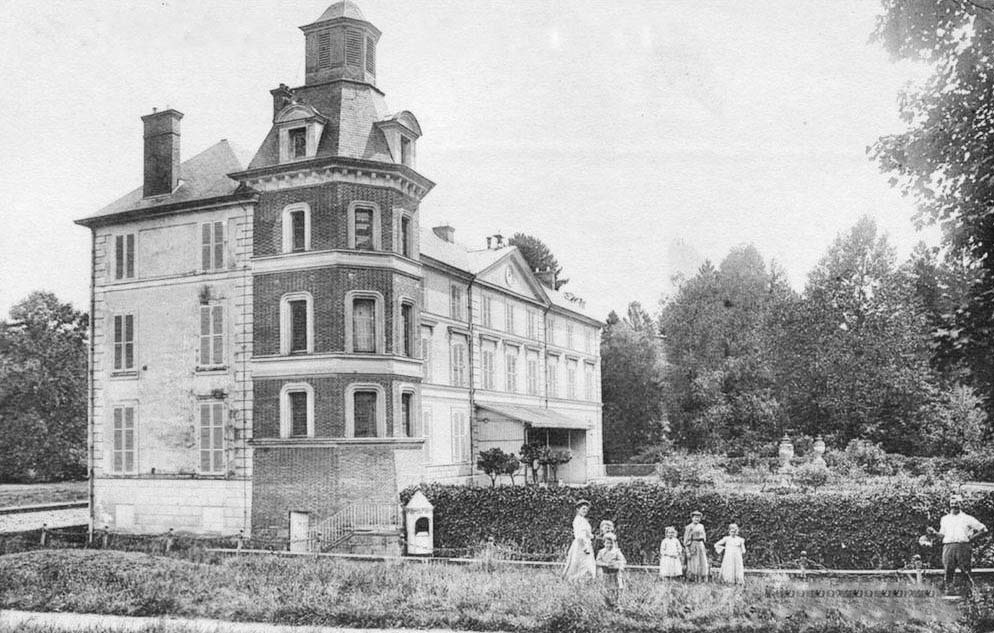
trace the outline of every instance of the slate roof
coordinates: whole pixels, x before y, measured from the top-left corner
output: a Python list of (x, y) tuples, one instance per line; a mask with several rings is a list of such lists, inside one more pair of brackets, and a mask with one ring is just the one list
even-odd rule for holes
[[(391, 116), (381, 93), (370, 87), (359, 85), (337, 85), (333, 90), (324, 84), (294, 88), (294, 94), (298, 101), (312, 107), (328, 120), (319, 143), (315, 158), (330, 157), (343, 157), (391, 163), (395, 162), (382, 132), (374, 127), (375, 123)], [(279, 165), (279, 150), (278, 127), (273, 125), (249, 166), (249, 170)]]
[(230, 195), (236, 191), (239, 183), (228, 177), (228, 173), (241, 171), (244, 166), (227, 140), (223, 140), (180, 164), (179, 173), (180, 183), (175, 191), (167, 195), (144, 198), (142, 185), (104, 207), (94, 214), (78, 221), (81, 224), (122, 213)]

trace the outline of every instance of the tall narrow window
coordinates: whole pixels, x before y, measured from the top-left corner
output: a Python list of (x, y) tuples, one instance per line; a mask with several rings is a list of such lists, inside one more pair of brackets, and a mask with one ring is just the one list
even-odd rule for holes
[(113, 436), (112, 459), (112, 471), (118, 473), (131, 473), (135, 471), (135, 412), (134, 407), (125, 406), (113, 408)]
[(556, 345), (556, 330), (554, 317), (549, 316), (546, 321), (546, 341), (550, 344)]
[(402, 346), (403, 355), (409, 357), (413, 357), (413, 306), (408, 303), (404, 303), (401, 307)]
[(200, 404), (200, 471), (204, 473), (223, 473), (225, 469), (224, 458), (224, 408), (221, 402), (206, 402)]
[(535, 311), (529, 309), (527, 312), (527, 337), (530, 339), (537, 339), (537, 315)]
[(426, 382), (431, 382), (433, 378), (431, 334), (427, 329), (423, 331), (421, 341), (421, 355), (423, 363), (423, 380)]
[(374, 250), (373, 233), (373, 210), (365, 208), (358, 208), (354, 210), (355, 218), (355, 248), (361, 250)]
[(506, 378), (506, 391), (510, 393), (515, 393), (517, 390), (517, 354), (513, 353), (508, 353), (505, 358)]
[(365, 68), (368, 73), (375, 74), (375, 41), (371, 38), (366, 38), (366, 51)]
[(451, 414), (452, 462), (457, 463), (468, 461), (469, 454), (467, 438), (466, 417), (465, 412), (452, 410)]
[(355, 66), (361, 68), (362, 46), (363, 40), (362, 33), (358, 31), (348, 30), (346, 36), (346, 63), (351, 66)]
[(433, 442), (432, 441), (432, 410), (427, 407), (422, 407), (422, 426), (421, 430), (424, 438), (424, 451), (426, 462), (430, 464), (432, 463)]
[(463, 320), (463, 297), (462, 288), (453, 284), (450, 288), (450, 317), (457, 320)]
[(451, 384), (454, 386), (466, 386), (467, 382), (466, 361), (466, 345), (464, 340), (460, 338), (458, 339), (454, 338), (452, 342), (450, 351), (451, 361)]
[(573, 345), (574, 325), (570, 322), (566, 322), (566, 347), (573, 350)]
[(577, 361), (573, 360), (569, 360), (567, 363), (567, 398), (572, 399), (576, 398)]
[(354, 437), (377, 437), (377, 413), (376, 409), (377, 403), (377, 393), (374, 391), (356, 391), (354, 394)]
[(401, 161), (403, 165), (412, 166), (413, 159), (412, 148), (412, 141), (408, 138), (401, 136)]
[(492, 316), (493, 298), (488, 294), (483, 294), (481, 297), (481, 318), (483, 326), (488, 328), (492, 327)]
[(404, 392), (401, 396), (401, 415), (404, 433), (405, 437), (414, 437), (413, 418), (413, 409), (412, 405), (413, 399), (413, 394), (409, 392)]
[(408, 216), (401, 217), (401, 252), (403, 256), (409, 258), (413, 257), (411, 229), (411, 220)]
[(290, 147), (290, 154), (291, 158), (303, 158), (307, 156), (306, 131), (306, 127), (292, 128), (288, 132)]
[(221, 221), (202, 223), (202, 268), (204, 271), (219, 270), (224, 268), (224, 223)]
[(515, 333), (515, 306), (509, 299), (506, 304), (505, 319), (505, 331), (509, 333)]
[(559, 397), (558, 380), (558, 357), (547, 357), (547, 393), (548, 397)]
[(291, 224), (292, 248), (292, 252), (298, 252), (306, 250), (306, 235), (305, 212), (301, 210), (291, 212), (290, 216)]
[(309, 434), (309, 395), (307, 391), (300, 391), (290, 391), (287, 395), (289, 402), (289, 413), (290, 419), (289, 423), (290, 437), (307, 437)]
[(584, 367), (584, 378), (585, 398), (587, 401), (591, 401), (595, 400), (595, 393), (594, 374), (593, 365), (585, 362)]
[(133, 370), (135, 366), (134, 341), (134, 315), (116, 315), (114, 318), (114, 371), (126, 371)]
[(331, 63), (331, 51), (330, 32), (326, 31), (318, 34), (318, 63), (319, 67), (324, 68), (330, 67)]
[(538, 386), (537, 367), (538, 363), (536, 359), (527, 359), (526, 368), (527, 394), (534, 395), (538, 394)]
[(486, 349), (482, 351), (482, 385), (483, 389), (493, 390), (494, 386), (494, 350)]
[(224, 355), (224, 311), (222, 305), (201, 305), (200, 310), (200, 359), (199, 364), (204, 367), (221, 366), (225, 364)]
[(296, 299), (288, 302), (289, 308), (290, 323), (289, 352), (292, 353), (308, 352), (308, 314), (307, 301), (303, 299)]
[(135, 264), (135, 235), (133, 234), (115, 236), (115, 279), (127, 279), (134, 278)]
[(376, 353), (375, 338), (375, 301), (371, 299), (356, 299), (353, 303), (353, 351), (361, 353)]

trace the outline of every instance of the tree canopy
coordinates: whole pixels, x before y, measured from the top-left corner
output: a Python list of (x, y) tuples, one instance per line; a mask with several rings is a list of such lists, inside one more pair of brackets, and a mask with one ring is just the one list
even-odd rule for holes
[(554, 271), (556, 275), (556, 291), (568, 283), (569, 279), (561, 278), (562, 268), (548, 246), (539, 238), (526, 234), (518, 232), (509, 239), (508, 244), (517, 247), (524, 257), (532, 271), (540, 271), (548, 269)]

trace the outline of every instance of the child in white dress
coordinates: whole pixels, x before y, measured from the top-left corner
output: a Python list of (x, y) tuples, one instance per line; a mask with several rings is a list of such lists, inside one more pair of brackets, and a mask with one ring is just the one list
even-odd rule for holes
[(682, 555), (683, 555), (683, 545), (677, 537), (677, 531), (675, 527), (670, 526), (665, 528), (665, 537), (660, 544), (660, 555), (659, 572), (661, 577), (668, 578), (679, 577), (683, 575)]
[(739, 527), (733, 522), (729, 527), (729, 534), (721, 539), (715, 544), (715, 548), (718, 553), (723, 555), (720, 571), (721, 582), (732, 584), (744, 584), (744, 570), (743, 555), (745, 551), (744, 540), (739, 534)]

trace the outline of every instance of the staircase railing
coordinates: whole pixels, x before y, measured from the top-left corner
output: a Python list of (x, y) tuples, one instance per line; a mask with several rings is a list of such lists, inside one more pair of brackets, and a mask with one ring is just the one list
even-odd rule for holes
[(399, 506), (395, 504), (354, 504), (325, 519), (310, 529), (308, 533), (308, 549), (312, 551), (333, 549), (350, 539), (358, 530), (369, 529), (397, 529), (401, 523), (401, 514)]

